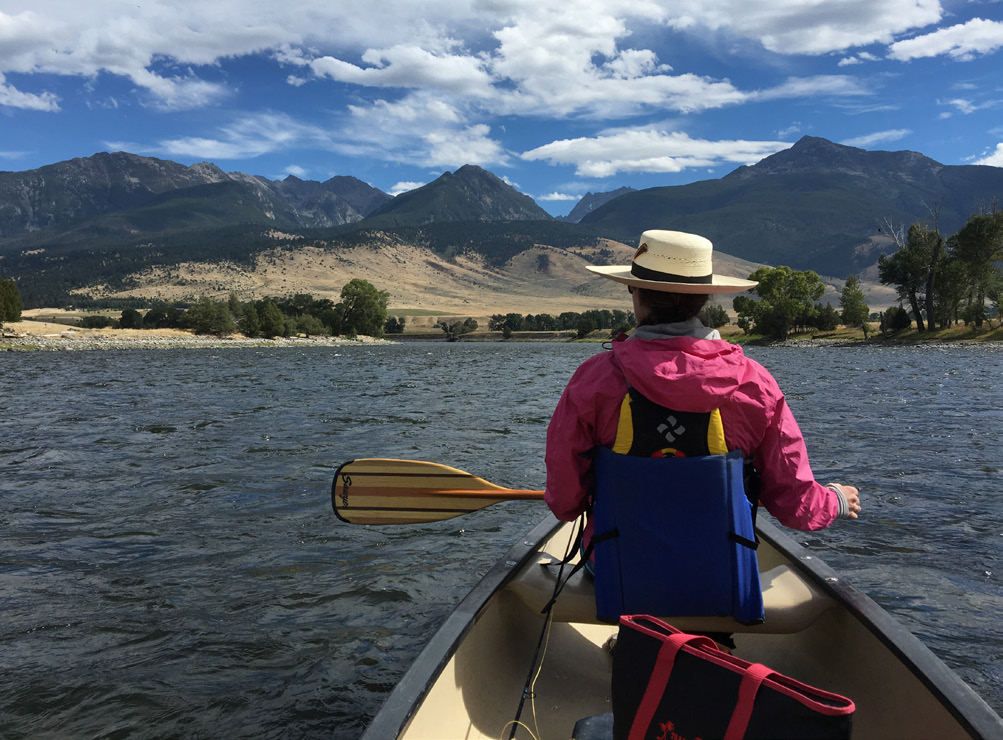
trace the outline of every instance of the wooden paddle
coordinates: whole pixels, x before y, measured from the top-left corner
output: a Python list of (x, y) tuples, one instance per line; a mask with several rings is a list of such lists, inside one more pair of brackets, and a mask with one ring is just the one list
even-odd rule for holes
[(502, 500), (542, 500), (544, 491), (508, 489), (448, 466), (422, 461), (371, 458), (354, 460), (341, 465), (336, 472), (332, 485), (332, 505), (337, 516), (345, 522), (356, 524), (402, 524), (441, 521), (481, 509)]

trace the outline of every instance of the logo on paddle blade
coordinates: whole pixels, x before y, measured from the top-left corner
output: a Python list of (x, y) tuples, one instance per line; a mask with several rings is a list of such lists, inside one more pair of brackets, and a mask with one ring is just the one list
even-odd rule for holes
[(345, 509), (349, 506), (348, 493), (352, 484), (351, 477), (346, 474), (341, 475), (342, 481), (342, 491), (341, 495), (342, 505)]

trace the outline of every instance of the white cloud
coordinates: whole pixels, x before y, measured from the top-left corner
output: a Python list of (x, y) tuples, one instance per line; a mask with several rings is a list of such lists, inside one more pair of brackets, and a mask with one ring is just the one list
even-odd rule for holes
[(844, 58), (839, 61), (837, 66), (841, 67), (861, 64), (865, 62), (878, 61), (879, 57), (868, 52), (861, 52), (855, 56), (852, 56)]
[(693, 139), (684, 133), (660, 131), (655, 129), (628, 129), (608, 133), (592, 138), (582, 138), (556, 141), (523, 153), (521, 158), (531, 161), (544, 160), (553, 165), (574, 165), (578, 176), (604, 178), (623, 172), (676, 173), (687, 169), (714, 167), (725, 163), (752, 164), (791, 145), (783, 142), (731, 141), (712, 141)]
[(764, 101), (797, 98), (805, 98), (810, 99), (822, 96), (850, 97), (855, 96), (864, 96), (872, 94), (862, 81), (854, 77), (843, 75), (819, 75), (806, 77), (791, 77), (781, 84), (765, 90), (760, 91), (751, 96), (755, 100)]
[(862, 148), (870, 147), (879, 144), (897, 141), (913, 133), (910, 129), (895, 129), (889, 130), (881, 131), (862, 136), (844, 140), (841, 143), (847, 146)]
[(478, 97), (490, 94), (491, 80), (480, 61), (474, 57), (452, 54), (436, 54), (413, 45), (401, 45), (387, 49), (366, 51), (361, 58), (368, 66), (361, 67), (331, 56), (326, 56), (313, 60), (309, 66), (317, 76), (368, 87), (386, 87), (432, 89), (451, 93)]
[[(753, 39), (778, 54), (821, 54), (883, 41), (940, 20), (937, 0), (874, 0), (826, 4), (825, 10), (799, 0), (775, 0), (769, 4), (724, 0), (680, 0), (669, 5), (648, 0), (585, 0), (572, 6), (557, 0), (424, 0), (384, 0), (355, 8), (323, 0), (298, 0), (294, 9), (266, 0), (152, 0), (126, 6), (106, 0), (72, 4), (59, 0), (32, 0), (32, 11), (17, 12), (18, 0), (11, 0), (0, 14), (0, 72), (74, 76), (94, 80), (105, 74), (129, 80), (160, 107), (178, 110), (215, 104), (228, 94), (229, 79), (216, 66), (224, 61), (258, 54), (302, 71), (287, 75), (288, 85), (303, 85), (306, 73), (367, 89), (423, 89), (479, 101), (496, 113), (567, 115), (624, 115), (637, 110), (664, 109), (691, 112), (747, 102), (748, 96), (730, 82), (685, 71), (678, 73), (658, 58), (657, 50), (628, 43), (637, 30), (662, 43), (677, 33), (721, 33), (727, 37)], [(21, 94), (8, 88), (6, 97), (54, 109), (51, 93)]]
[(537, 196), (533, 199), (540, 201), (577, 201), (581, 199), (581, 196), (564, 193), (554, 192), (548, 194)]
[(0, 73), (0, 106), (25, 110), (31, 110), (49, 112), (58, 112), (60, 108), (58, 97), (48, 92), (38, 95), (21, 91), (6, 83), (4, 75)]
[(459, 130), (452, 129), (429, 132), (424, 138), (428, 148), (424, 158), (424, 165), (434, 167), (442, 166), (457, 167), (467, 164), (473, 164), (485, 166), (496, 164), (508, 164), (510, 159), (498, 142), (490, 137), (490, 128), (482, 123)]
[(975, 18), (965, 23), (937, 30), (931, 33), (894, 43), (889, 48), (889, 57), (902, 61), (908, 61), (913, 59), (946, 55), (960, 61), (972, 60), (976, 55), (992, 54), (1003, 47), (1003, 22)]
[(308, 174), (308, 170), (306, 168), (296, 165), (290, 165), (285, 168), (284, 172), (289, 175), (292, 175), (298, 178), (303, 179), (307, 178)]
[(218, 138), (196, 137), (185, 137), (162, 141), (156, 146), (155, 151), (172, 156), (214, 159), (232, 159), (247, 158), (308, 145), (330, 146), (329, 134), (319, 128), (298, 123), (286, 114), (267, 112), (242, 117), (236, 122), (219, 130)]
[(779, 139), (788, 139), (794, 136), (802, 133), (803, 128), (800, 121), (796, 121), (786, 128), (776, 132)]
[(938, 104), (951, 106), (957, 109), (957, 111), (965, 115), (971, 114), (977, 111), (993, 107), (999, 104), (999, 101), (992, 101), (980, 103), (976, 103), (970, 100), (963, 98), (956, 98), (947, 100), (937, 100)]
[(996, 145), (995, 151), (981, 159), (976, 161), (975, 164), (982, 165), (986, 165), (998, 167), (1003, 167), (1003, 142)]
[(428, 183), (423, 182), (407, 181), (400, 181), (391, 187), (387, 194), (395, 197), (405, 192), (407, 192), (421, 187)]
[(741, 0), (678, 0), (671, 4), (673, 15), (686, 18), (689, 25), (703, 25), (714, 30), (721, 29), (733, 34), (758, 41), (768, 50), (781, 54), (824, 54), (877, 43), (888, 43), (903, 33), (935, 23), (941, 19), (942, 11), (938, 0), (870, 0), (838, 2), (803, 2), (799, 0), (773, 0), (769, 2), (749, 2)]

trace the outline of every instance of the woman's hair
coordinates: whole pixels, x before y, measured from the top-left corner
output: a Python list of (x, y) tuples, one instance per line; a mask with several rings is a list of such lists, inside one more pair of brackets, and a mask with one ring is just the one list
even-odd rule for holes
[(636, 288), (632, 291), (637, 293), (640, 303), (649, 309), (648, 316), (644, 319), (643, 324), (651, 325), (686, 321), (697, 316), (710, 298), (709, 294), (693, 294), (675, 293)]

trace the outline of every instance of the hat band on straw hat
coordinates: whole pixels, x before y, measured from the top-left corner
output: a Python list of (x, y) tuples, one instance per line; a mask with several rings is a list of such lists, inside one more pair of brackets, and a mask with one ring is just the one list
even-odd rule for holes
[(645, 267), (634, 262), (632, 264), (630, 272), (635, 277), (643, 280), (671, 282), (690, 284), (712, 284), (713, 280), (713, 274), (709, 274), (702, 276), (686, 276), (662, 272)]

